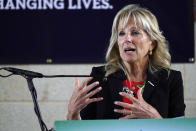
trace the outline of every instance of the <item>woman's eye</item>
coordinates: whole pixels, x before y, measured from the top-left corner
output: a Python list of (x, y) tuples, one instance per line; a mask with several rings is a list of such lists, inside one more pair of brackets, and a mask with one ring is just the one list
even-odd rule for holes
[(139, 35), (141, 33), (138, 31), (133, 31), (132, 30), (131, 35)]
[(125, 35), (125, 34), (122, 30), (119, 34), (119, 36), (121, 36)]

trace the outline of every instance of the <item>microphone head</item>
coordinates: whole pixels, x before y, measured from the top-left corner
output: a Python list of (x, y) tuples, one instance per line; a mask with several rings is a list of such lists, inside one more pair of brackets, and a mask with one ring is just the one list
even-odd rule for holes
[(39, 78), (42, 78), (43, 76), (43, 74), (31, 71), (19, 69), (10, 67), (4, 67), (3, 69), (7, 71), (12, 72), (14, 74), (25, 76), (30, 76), (28, 77), (37, 78), (35, 77)]

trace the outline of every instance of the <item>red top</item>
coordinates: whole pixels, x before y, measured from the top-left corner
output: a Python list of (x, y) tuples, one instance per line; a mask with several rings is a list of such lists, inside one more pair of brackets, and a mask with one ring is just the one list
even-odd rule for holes
[[(145, 81), (139, 82), (132, 81), (126, 80), (124, 80), (123, 83), (123, 92), (125, 92), (129, 94), (130, 94), (136, 98), (138, 98), (137, 93), (139, 89), (139, 88), (144, 87), (145, 83)], [(132, 103), (128, 98), (124, 97), (123, 98), (123, 102), (127, 102), (126, 103), (132, 104)]]

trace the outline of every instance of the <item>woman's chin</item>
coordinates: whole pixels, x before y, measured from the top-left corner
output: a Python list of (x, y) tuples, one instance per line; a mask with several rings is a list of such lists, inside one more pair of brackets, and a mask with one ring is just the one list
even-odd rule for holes
[(127, 59), (123, 59), (124, 62), (130, 64), (137, 62), (136, 61), (136, 59), (132, 59), (131, 58)]

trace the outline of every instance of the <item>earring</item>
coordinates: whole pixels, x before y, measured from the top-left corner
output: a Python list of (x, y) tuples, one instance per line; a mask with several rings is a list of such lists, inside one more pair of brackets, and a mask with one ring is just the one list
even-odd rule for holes
[(151, 56), (152, 55), (152, 51), (149, 51), (149, 55)]

